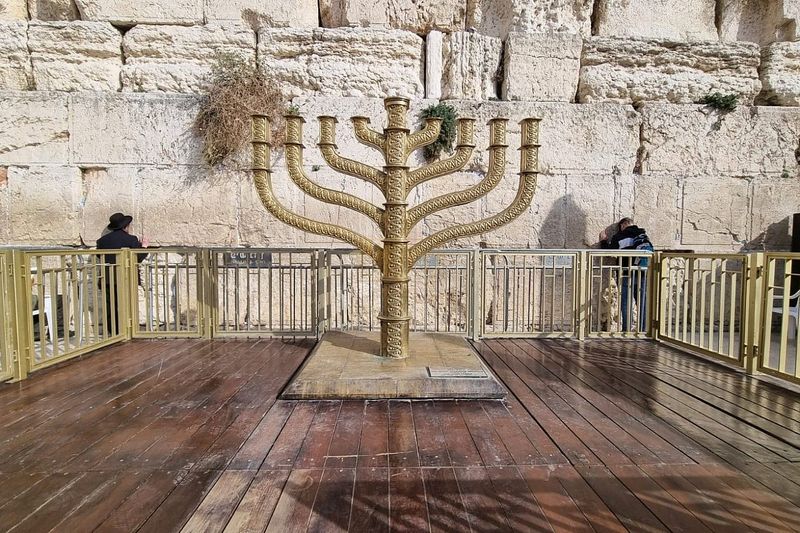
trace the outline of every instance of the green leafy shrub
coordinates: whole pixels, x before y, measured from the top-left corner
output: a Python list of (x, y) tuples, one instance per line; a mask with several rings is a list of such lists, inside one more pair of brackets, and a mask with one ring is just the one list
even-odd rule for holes
[(232, 54), (221, 54), (216, 58), (212, 71), (211, 80), (194, 123), (194, 129), (202, 139), (204, 160), (210, 165), (216, 165), (245, 148), (251, 137), (251, 115), (260, 114), (270, 117), (272, 126), (272, 145), (282, 144), (284, 128), (283, 114), (286, 108), (286, 99), (273, 80), (268, 80), (253, 62)]
[(724, 112), (731, 112), (738, 106), (738, 95), (733, 94), (727, 95), (717, 92), (715, 92), (707, 95), (697, 103), (703, 104), (717, 110)]
[(442, 152), (452, 153), (455, 140), (456, 140), (456, 128), (457, 112), (451, 105), (441, 103), (430, 106), (422, 110), (419, 117), (423, 119), (430, 118), (441, 118), (442, 122), (439, 136), (435, 142), (424, 147), (424, 154), (425, 158), (428, 162), (438, 159)]

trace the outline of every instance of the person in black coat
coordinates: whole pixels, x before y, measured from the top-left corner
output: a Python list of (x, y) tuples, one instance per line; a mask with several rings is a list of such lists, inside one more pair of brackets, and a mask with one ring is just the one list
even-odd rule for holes
[[(130, 234), (129, 230), (133, 217), (119, 213), (114, 213), (109, 219), (106, 233), (97, 240), (97, 249), (103, 249), (116, 250), (124, 248), (146, 248), (150, 244), (146, 238), (141, 239)], [(108, 335), (113, 336), (120, 334), (118, 316), (119, 298), (118, 275), (112, 275), (117, 258), (116, 254), (105, 254), (105, 261), (105, 297), (106, 307), (105, 312)], [(141, 262), (147, 257), (148, 253), (138, 253), (136, 261)], [(99, 280), (98, 286), (103, 290), (103, 280)], [(112, 302), (117, 303), (112, 307)]]
[[(631, 306), (629, 304), (630, 296), (636, 302), (638, 309), (638, 332), (646, 332), (646, 322), (647, 268), (649, 261), (647, 257), (624, 257), (619, 260), (622, 267), (620, 284), (621, 292), (620, 297), (622, 325), (623, 331), (628, 331)], [(646, 252), (653, 252), (653, 247), (644, 229), (636, 226), (631, 218), (625, 217), (619, 221), (617, 232), (609, 238), (606, 229), (600, 233), (600, 246), (605, 249), (636, 250)]]

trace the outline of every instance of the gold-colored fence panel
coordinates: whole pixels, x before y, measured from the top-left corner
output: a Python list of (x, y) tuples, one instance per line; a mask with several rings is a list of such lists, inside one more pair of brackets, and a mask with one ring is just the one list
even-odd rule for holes
[(204, 291), (202, 273), (203, 254), (201, 250), (192, 248), (160, 248), (148, 249), (146, 253), (135, 250), (129, 251), (130, 257), (131, 299), (133, 303), (133, 335), (137, 337), (200, 337), (205, 314), (203, 305)]
[(480, 317), (476, 318), (481, 336), (576, 337), (576, 314), (575, 309), (579, 276), (579, 258), (577, 252), (541, 251), (535, 250), (503, 251), (481, 250)]
[(734, 254), (695, 254), (665, 253), (660, 256), (660, 304), (659, 337), (691, 350), (722, 359), (738, 365), (743, 365), (743, 353), (742, 349), (744, 321), (743, 316), (748, 260), (747, 256)]
[(314, 336), (317, 331), (317, 305), (319, 289), (317, 285), (318, 252), (314, 250), (282, 249), (216, 249), (211, 251), (211, 276), (214, 314), (213, 321), (215, 335), (229, 336), (279, 335)]
[(602, 337), (641, 338), (650, 335), (652, 316), (652, 307), (655, 297), (653, 254), (649, 252), (644, 252), (617, 250), (583, 252), (586, 265), (584, 269), (586, 292), (582, 297), (587, 299), (586, 332), (588, 336)]
[(800, 254), (775, 254), (767, 253), (764, 260), (764, 306), (762, 315), (759, 370), (796, 382), (800, 382), (800, 344), (798, 340), (800, 321)]
[(78, 251), (26, 251), (18, 255), (20, 272), (24, 279), (18, 280), (16, 295), (17, 312), (22, 318), (19, 322), (18, 340), (20, 356), (26, 358), (26, 368), (32, 372), (130, 337), (127, 327), (129, 304), (126, 290), (129, 285), (125, 252), (111, 251), (82, 250)]
[(13, 362), (15, 353), (14, 346), (15, 329), (14, 324), (15, 317), (14, 291), (14, 275), (11, 251), (1, 250), (0, 255), (0, 383), (14, 378)]

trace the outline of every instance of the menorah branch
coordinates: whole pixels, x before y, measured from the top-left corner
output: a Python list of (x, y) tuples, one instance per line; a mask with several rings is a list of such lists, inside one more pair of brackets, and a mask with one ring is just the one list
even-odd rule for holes
[(365, 117), (352, 117), (352, 121), (356, 137), (361, 143), (372, 147), (378, 150), (383, 151), (385, 140), (384, 135), (369, 128), (368, 126), (370, 122), (369, 118)]
[(382, 190), (385, 182), (385, 173), (369, 165), (343, 157), (336, 152), (335, 135), (336, 118), (329, 116), (319, 116), (320, 132), (320, 137), (318, 146), (327, 164), (336, 171), (348, 175), (370, 182), (377, 187)]
[(410, 135), (408, 141), (408, 146), (407, 151), (412, 152), (421, 147), (432, 144), (434, 142), (438, 139), (440, 133), (443, 120), (437, 117), (427, 117), (424, 129)]
[(408, 173), (408, 189), (410, 190), (422, 183), (432, 179), (456, 172), (464, 168), (469, 160), (475, 145), (473, 144), (474, 128), (474, 119), (458, 119), (458, 130), (459, 132), (456, 152), (453, 156), (419, 168)]
[(409, 229), (414, 227), (422, 218), (439, 211), (472, 202), (486, 195), (497, 186), (505, 173), (506, 161), (506, 119), (493, 119), (490, 123), (490, 151), (489, 166), (486, 176), (477, 184), (465, 190), (441, 195), (426, 201), (408, 211), (408, 221)]

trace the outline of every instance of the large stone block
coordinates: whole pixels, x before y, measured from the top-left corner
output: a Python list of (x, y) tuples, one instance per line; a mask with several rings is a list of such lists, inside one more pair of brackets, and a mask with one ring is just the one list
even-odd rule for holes
[(505, 100), (529, 100), (570, 102), (574, 100), (577, 88), (582, 45), (582, 39), (576, 34), (561, 33), (551, 34), (536, 34), (512, 33), (506, 41), (504, 64), (503, 93)]
[(74, 0), (28, 0), (28, 7), (31, 19), (45, 21), (71, 21), (80, 19), (80, 14)]
[(81, 209), (80, 233), (86, 244), (93, 245), (107, 225), (111, 214), (117, 212), (121, 212), (134, 216), (133, 233), (140, 234), (142, 227), (137, 210), (137, 187), (139, 168), (134, 166), (112, 166), (107, 168), (101, 167), (87, 168), (82, 171), (83, 185), (83, 199)]
[(34, 82), (38, 90), (76, 91), (117, 91), (120, 87), (120, 73), (122, 66), (121, 33), (110, 24), (101, 22), (77, 22), (68, 22), (32, 23), (29, 27), (29, 45), (33, 67)]
[(673, 249), (679, 246), (681, 242), (681, 224), (682, 214), (683, 180), (671, 174), (648, 174), (635, 176), (633, 218), (636, 224), (646, 230), (655, 247), (661, 249)]
[(126, 33), (123, 43), (126, 61), (122, 73), (123, 88), (127, 91), (194, 93), (202, 92), (209, 79), (214, 60), (222, 54), (240, 57), (242, 61), (253, 62), (255, 58), (255, 34), (249, 27), (237, 24), (186, 27), (180, 26), (137, 26)]
[(0, 90), (26, 90), (30, 88), (33, 80), (29, 51), (27, 45), (27, 22), (22, 21), (14, 22), (0, 22)]
[(798, 199), (800, 199), (800, 176), (793, 174), (788, 177), (772, 178), (757, 178), (753, 183), (753, 189), (751, 203), (752, 214), (751, 239), (747, 247), (753, 250), (782, 250), (789, 251), (791, 247), (791, 237), (792, 215), (798, 211)]
[(0, 166), (0, 242), (6, 243), (9, 242), (11, 229), (9, 217), (10, 205), (8, 181), (8, 167)]
[(695, 247), (713, 246), (717, 245), (729, 246), (731, 250), (738, 250), (750, 240), (749, 221), (749, 204), (751, 193), (751, 185), (747, 179), (707, 175), (705, 176), (694, 176), (686, 180), (683, 191), (682, 244)]
[(464, 29), (468, 3), (457, 0), (370, 0), (319, 0), (322, 27), (374, 26), (401, 29), (423, 34), (431, 30), (456, 31)]
[(800, 42), (777, 42), (769, 45), (762, 50), (761, 78), (763, 85), (763, 90), (758, 99), (761, 102), (771, 105), (800, 106)]
[(623, 216), (629, 216), (629, 211), (622, 211), (618, 192), (619, 188), (617, 182), (622, 177), (611, 174), (606, 175), (571, 175), (567, 177), (566, 194), (564, 201), (564, 207), (566, 215), (566, 248), (585, 248), (597, 244), (600, 231)]
[(668, 101), (674, 103), (690, 103), (698, 101), (710, 93), (737, 94), (741, 104), (752, 103), (761, 88), (758, 72), (760, 59), (758, 46), (752, 43), (726, 43), (710, 42), (678, 43), (666, 41), (602, 38), (591, 38), (584, 44), (578, 94), (580, 102), (613, 101), (624, 103), (651, 101)]
[(265, 27), (315, 27), (319, 26), (318, 0), (300, 0), (289, 2), (281, 0), (204, 0), (206, 23), (210, 23), (226, 21), (242, 21), (247, 23), (254, 29)]
[(717, 40), (718, 36), (715, 21), (716, 0), (598, 0), (593, 15), (596, 27), (596, 35), (616, 37), (637, 37), (665, 39), (676, 41), (699, 40)]
[(424, 41), (413, 33), (397, 30), (367, 29), (262, 29), (259, 33), (258, 56), (261, 69), (292, 96), (313, 93), (341, 96), (377, 97), (390, 96), (422, 97), (424, 93)]
[(793, 41), (796, 36), (796, 25), (795, 20), (798, 15), (798, 8), (800, 4), (797, 0), (786, 0), (779, 2), (760, 0), (724, 0), (719, 3), (718, 14), (720, 39), (724, 41), (746, 41), (765, 45), (778, 41)]
[(712, 112), (703, 106), (649, 104), (641, 107), (642, 131), (641, 173), (667, 172), (679, 175), (730, 175), (737, 176), (782, 175), (785, 171), (792, 175), (800, 174), (796, 153), (800, 136), (800, 110), (789, 108), (761, 107), (740, 107), (729, 113)]
[(9, 20), (13, 21), (20, 20), (26, 20), (28, 17), (28, 11), (27, 0), (0, 0), (0, 21), (4, 21)]
[(535, 2), (528, 0), (482, 0), (469, 3), (468, 12), (467, 27), (475, 29), (484, 34), (504, 38), (513, 32), (543, 32), (547, 33), (564, 32), (590, 37), (592, 33), (591, 23), (593, 6), (593, 0), (539, 0)]
[(137, 175), (137, 212), (134, 216), (138, 221), (135, 226), (136, 230), (148, 237), (153, 245), (202, 246), (231, 246), (237, 242), (236, 236), (240, 177), (236, 172), (212, 171), (205, 167), (176, 167), (168, 168), (149, 166), (140, 168)]
[(82, 94), (73, 96), (72, 113), (71, 146), (73, 162), (84, 166), (118, 164), (153, 165), (202, 165), (201, 145), (192, 127), (198, 108), (199, 98), (180, 95), (144, 95), (125, 93), (110, 94)]
[(449, 99), (468, 99), (485, 100), (499, 97), (498, 84), (501, 72), (501, 60), (503, 45), (502, 40), (472, 32), (455, 32), (444, 36), (442, 52), (443, 60), (442, 83), (442, 98)]
[[(303, 232), (285, 224), (277, 219), (266, 210), (260, 200), (251, 176), (247, 174), (241, 181), (241, 188), (239, 206), (238, 235), (238, 245), (242, 246), (263, 247), (289, 247), (304, 246), (306, 237)], [(299, 214), (303, 212), (303, 195), (289, 179), (285, 172), (273, 178), (273, 189), (280, 202), (285, 207)]]
[(35, 92), (10, 92), (0, 92), (0, 164), (40, 164), (45, 163), (66, 164), (69, 159), (69, 97), (61, 93)]
[[(476, 150), (466, 169), (486, 171), (488, 163), (488, 120), (497, 117), (508, 117), (508, 140), (509, 148), (507, 158), (509, 171), (517, 172), (518, 158), (515, 151), (519, 146), (520, 128), (519, 121), (527, 117), (542, 118), (540, 140), (540, 169), (543, 173), (558, 174), (602, 174), (617, 171), (624, 175), (633, 173), (639, 142), (640, 117), (631, 107), (612, 104), (577, 105), (562, 103), (512, 102), (493, 101), (484, 102), (452, 100), (446, 103), (455, 107), (458, 116), (476, 118), (475, 137)], [(305, 153), (305, 163), (309, 165), (325, 165), (314, 144), (318, 138), (318, 123), (310, 117), (321, 115), (332, 115), (338, 119), (337, 142), (341, 155), (380, 167), (385, 163), (378, 152), (357, 142), (352, 132), (350, 116), (361, 115), (371, 118), (371, 127), (381, 131), (386, 121), (381, 99), (305, 97), (293, 100), (300, 112), (308, 121), (305, 126), (304, 142), (308, 148)], [(421, 127), (420, 110), (436, 102), (429, 100), (413, 100), (409, 112), (409, 124), (412, 129)], [(421, 165), (423, 161), (417, 152), (409, 160), (410, 165)]]
[(203, 23), (203, 0), (156, 0), (140, 1), (118, 0), (75, 0), (82, 20), (93, 21), (105, 21), (121, 25), (152, 24), (177, 24), (190, 25)]
[(41, 166), (19, 167), (12, 166), (8, 168), (9, 214), (9, 225), (13, 228), (8, 242), (12, 244), (65, 245), (75, 244), (78, 240), (79, 226), (78, 208), (82, 197), (81, 172), (77, 167), (61, 166)]

